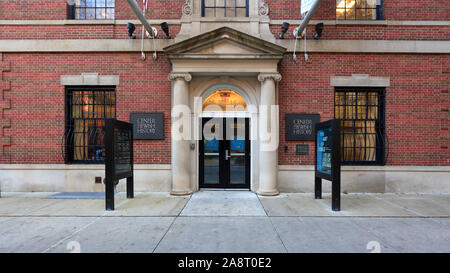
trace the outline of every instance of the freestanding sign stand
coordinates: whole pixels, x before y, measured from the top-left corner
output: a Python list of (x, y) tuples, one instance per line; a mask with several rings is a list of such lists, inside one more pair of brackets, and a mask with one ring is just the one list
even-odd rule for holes
[(340, 199), (341, 183), (340, 179), (341, 173), (340, 166), (341, 168), (340, 137), (340, 121), (335, 119), (316, 124), (315, 131), (315, 145), (316, 149), (315, 156), (315, 199), (322, 199), (322, 178), (332, 182), (332, 211), (340, 211)]
[(104, 140), (105, 144), (105, 192), (106, 210), (114, 210), (114, 189), (120, 179), (127, 178), (127, 198), (134, 198), (133, 163), (133, 124), (120, 121), (113, 119), (106, 119), (106, 132)]

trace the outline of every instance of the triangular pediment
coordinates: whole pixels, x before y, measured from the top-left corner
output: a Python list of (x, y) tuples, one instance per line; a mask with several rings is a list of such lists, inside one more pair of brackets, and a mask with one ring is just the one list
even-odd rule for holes
[(286, 50), (285, 48), (259, 38), (247, 34), (228, 27), (224, 27), (202, 34), (166, 47), (164, 50), (169, 59), (187, 58), (191, 59), (196, 58), (209, 58), (236, 59), (247, 58), (270, 59), (281, 59)]

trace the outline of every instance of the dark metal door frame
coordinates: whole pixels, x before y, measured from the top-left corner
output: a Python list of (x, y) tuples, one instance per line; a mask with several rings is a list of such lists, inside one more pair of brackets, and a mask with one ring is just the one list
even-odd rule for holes
[(250, 143), (249, 132), (250, 118), (240, 118), (245, 120), (245, 184), (230, 184), (230, 160), (226, 160), (226, 156), (230, 155), (231, 145), (231, 140), (226, 140), (227, 128), (226, 123), (227, 119), (233, 119), (236, 123), (238, 118), (222, 118), (222, 140), (219, 140), (219, 184), (206, 184), (204, 180), (204, 142), (203, 129), (206, 122), (213, 118), (200, 118), (200, 124), (202, 124), (201, 130), (202, 138), (198, 143), (199, 147), (199, 187), (202, 188), (234, 189), (250, 189)]

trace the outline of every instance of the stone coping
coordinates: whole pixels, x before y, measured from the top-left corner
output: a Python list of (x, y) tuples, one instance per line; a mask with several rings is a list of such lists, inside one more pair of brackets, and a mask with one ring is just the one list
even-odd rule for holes
[[(308, 25), (314, 25), (321, 22), (325, 25), (375, 25), (398, 26), (450, 26), (450, 21), (434, 20), (354, 20), (311, 20)], [(133, 20), (128, 20), (0, 20), (0, 25), (125, 25), (129, 22), (139, 25), (141, 24), (139, 20)], [(193, 20), (191, 21), (210, 22), (232, 22), (240, 23), (245, 22), (260, 21), (260, 18), (202, 18), (198, 20)], [(165, 21), (170, 25), (178, 25), (186, 21), (181, 19), (150, 19), (148, 23), (158, 25)], [(299, 24), (303, 21), (300, 20), (270, 20), (268, 24), (281, 25), (284, 21), (294, 25)]]
[[(0, 164), (0, 170), (104, 170), (104, 165), (100, 164), (71, 164), (73, 165), (65, 164)], [(450, 166), (342, 166), (342, 171), (377, 171), (400, 172), (450, 172)], [(134, 170), (172, 170), (171, 164), (134, 164)], [(314, 171), (314, 165), (278, 165), (278, 171)]]

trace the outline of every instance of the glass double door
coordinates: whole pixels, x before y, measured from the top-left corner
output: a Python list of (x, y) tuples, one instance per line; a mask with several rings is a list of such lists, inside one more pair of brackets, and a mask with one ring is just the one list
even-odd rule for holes
[(199, 178), (200, 188), (241, 188), (250, 189), (250, 150), (249, 127), (249, 118), (202, 118), (202, 138), (199, 144)]

